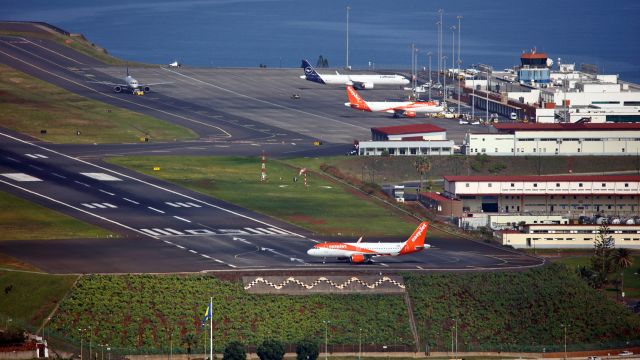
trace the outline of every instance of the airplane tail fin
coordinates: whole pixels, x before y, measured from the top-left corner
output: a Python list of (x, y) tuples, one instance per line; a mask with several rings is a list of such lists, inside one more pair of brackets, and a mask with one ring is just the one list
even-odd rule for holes
[(326, 83), (325, 82), (321, 77), (315, 70), (311, 64), (305, 58), (304, 60), (303, 58), (301, 67), (304, 69), (304, 79), (322, 84)]
[(131, 75), (129, 74), (128, 61), (126, 64), (126, 76), (128, 77)]
[(429, 223), (425, 221), (420, 224), (416, 229), (412, 235), (407, 239), (403, 247), (400, 252), (400, 254), (406, 254), (415, 252), (423, 250), (425, 247), (429, 247), (429, 245), (425, 245), (425, 241)]
[(361, 97), (360, 96), (354, 88), (353, 86), (349, 85), (346, 88), (349, 101), (348, 106), (352, 108), (364, 111), (371, 111), (371, 110), (365, 100)]

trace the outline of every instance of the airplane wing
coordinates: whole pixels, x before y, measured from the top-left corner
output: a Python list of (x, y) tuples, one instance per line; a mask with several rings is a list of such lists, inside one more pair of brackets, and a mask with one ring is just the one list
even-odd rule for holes
[(127, 87), (128, 85), (124, 83), (115, 83), (107, 81), (87, 81), (90, 83), (95, 83), (105, 85), (114, 86)]

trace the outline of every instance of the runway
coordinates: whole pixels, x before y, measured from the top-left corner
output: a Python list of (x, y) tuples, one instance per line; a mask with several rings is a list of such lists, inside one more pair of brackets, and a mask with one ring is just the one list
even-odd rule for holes
[[(309, 257), (305, 251), (321, 239), (300, 228), (171, 184), (101, 162), (103, 156), (128, 154), (151, 155), (256, 155), (265, 150), (272, 156), (315, 156), (344, 154), (355, 139), (369, 139), (371, 127), (408, 123), (408, 119), (393, 119), (383, 114), (360, 113), (344, 107), (346, 97), (342, 89), (324, 87), (298, 78), (302, 71), (295, 69), (200, 69), (134, 68), (131, 74), (141, 82), (172, 82), (141, 97), (123, 93), (116, 94), (107, 86), (88, 82), (98, 80), (114, 81), (124, 76), (124, 69), (105, 65), (50, 41), (0, 36), (0, 62), (86, 97), (150, 115), (194, 130), (201, 138), (194, 141), (162, 143), (80, 145), (46, 144), (6, 130), (0, 131), (0, 189), (120, 234), (119, 238), (101, 239), (1, 242), (0, 251), (53, 273), (169, 272), (270, 270), (283, 269), (332, 269), (353, 271), (355, 265)], [(433, 248), (423, 253), (395, 258), (386, 257), (356, 268), (360, 270), (389, 271), (491, 270), (536, 266), (542, 261), (510, 250), (462, 239), (427, 238)], [(384, 96), (403, 96), (400, 90), (373, 90), (364, 93), (374, 101)], [(323, 146), (312, 146), (314, 140), (322, 140)], [(300, 99), (291, 99), (293, 93), (300, 94)]]

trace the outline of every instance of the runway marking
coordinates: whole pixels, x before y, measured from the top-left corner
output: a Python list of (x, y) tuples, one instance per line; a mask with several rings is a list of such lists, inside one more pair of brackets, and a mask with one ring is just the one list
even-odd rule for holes
[(92, 205), (87, 203), (82, 203), (82, 205), (88, 208), (93, 209), (96, 207)]
[(257, 230), (270, 235), (277, 234), (264, 228), (256, 228), (256, 230)]
[(195, 254), (198, 254), (198, 252), (191, 249), (189, 250), (188, 251)]
[(149, 209), (154, 211), (160, 213), (164, 214), (165, 212), (161, 210), (151, 207), (148, 207)]
[(173, 245), (173, 243), (172, 242), (167, 240), (164, 240), (162, 241), (168, 244)]
[(99, 189), (100, 192), (113, 196), (115, 195), (115, 194), (102, 189)]
[(88, 177), (98, 180), (103, 181), (120, 181), (122, 180), (118, 178), (108, 174), (102, 173), (79, 173), (81, 174)]
[[(81, 159), (75, 158), (66, 154), (47, 148), (41, 145), (35, 144), (1, 132), (0, 135), (18, 142), (32, 146), (43, 150), (81, 163), (103, 171), (110, 172), (124, 178), (130, 179), (154, 188), (182, 197), (191, 201), (211, 207), (242, 218), (250, 220), (257, 223), (262, 224), (268, 227), (279, 228), (266, 222), (238, 212), (196, 198), (171, 189), (142, 180), (129, 175), (112, 170)], [(285, 230), (293, 236), (302, 238), (306, 238), (305, 236), (286, 230)], [(133, 228), (127, 226), (128, 230)], [(140, 230), (134, 230), (138, 232)]]
[(201, 207), (200, 205), (189, 202), (185, 203), (187, 204), (197, 208), (201, 208)]
[(275, 232), (275, 233), (284, 235), (288, 235), (288, 233), (282, 230), (274, 228), (269, 228), (268, 230), (272, 231), (270, 232)]
[(28, 166), (37, 170), (41, 170), (40, 171), (44, 170), (44, 169), (38, 166), (31, 164)]
[(2, 173), (4, 174), (0, 174), (0, 175), (18, 182), (35, 182), (42, 181), (42, 180), (33, 176), (23, 173)]
[(186, 248), (183, 246), (176, 244), (174, 244), (175, 246), (181, 249), (185, 250)]
[(68, 207), (75, 210), (95, 217), (108, 222), (122, 227), (129, 230), (158, 239), (158, 238), (145, 233), (121, 223), (107, 218), (93, 213), (72, 205), (39, 193), (17, 185), (0, 179), (0, 183), (4, 183), (5, 184), (16, 188), (26, 192), (43, 198), (48, 200)]
[(171, 235), (171, 233), (165, 230), (158, 228), (152, 228), (151, 230), (158, 233), (162, 235)]
[(40, 158), (44, 159), (48, 158), (47, 156), (40, 154), (33, 154), (27, 153), (25, 155), (33, 159), (37, 159)]
[(191, 223), (191, 221), (187, 219), (177, 216), (172, 216), (175, 218), (182, 221), (189, 223)]
[(82, 62), (78, 61), (77, 60), (66, 56), (60, 53), (48, 48), (33, 42), (27, 39), (23, 38), (26, 42), (36, 46), (53, 53), (61, 57), (65, 58), (78, 64), (84, 65)]
[[(158, 112), (208, 127), (216, 129), (225, 134), (227, 138), (233, 137), (230, 133), (219, 127), (211, 124), (196, 120), (146, 105), (119, 97), (107, 94), (86, 85), (67, 78), (44, 69), (36, 65), (30, 63), (24, 60), (11, 55), (1, 50), (0, 53), (13, 59), (46, 73), (96, 93), (102, 96), (106, 97), (130, 104)], [(19, 50), (25, 52), (59, 67), (65, 69), (66, 68), (58, 64), (19, 47), (9, 44)]]
[(12, 161), (20, 163), (21, 161), (11, 157), (7, 156), (6, 157), (7, 159)]
[(175, 208), (179, 208), (181, 207), (188, 208), (192, 207), (201, 208), (201, 206), (190, 202), (182, 203), (184, 202), (165, 202), (165, 204)]
[(164, 230), (166, 230), (168, 232), (172, 233), (176, 235), (183, 235), (185, 234), (181, 232), (170, 228), (164, 228)]
[(121, 198), (126, 201), (134, 204), (139, 205), (140, 203), (130, 199), (126, 198)]
[(253, 233), (257, 234), (264, 235), (263, 233), (252, 228), (244, 228), (247, 230)]
[(57, 173), (54, 172), (50, 174), (53, 174), (51, 175), (61, 178), (66, 179), (66, 177)]
[(205, 254), (201, 254), (201, 256), (208, 259), (213, 259), (211, 257)]
[(73, 181), (76, 183), (80, 185), (82, 185), (86, 187), (91, 187), (90, 185), (83, 182), (77, 181)]

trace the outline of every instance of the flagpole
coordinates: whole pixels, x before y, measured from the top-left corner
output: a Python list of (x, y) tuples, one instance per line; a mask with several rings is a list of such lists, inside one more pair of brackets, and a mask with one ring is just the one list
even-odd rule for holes
[(208, 360), (213, 360), (213, 327), (212, 304), (212, 296), (210, 299), (210, 359)]

